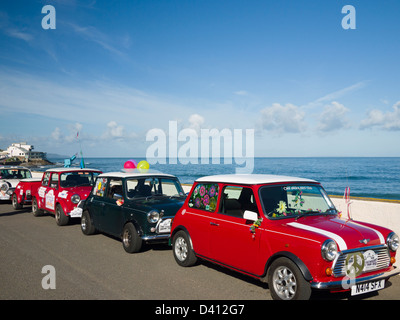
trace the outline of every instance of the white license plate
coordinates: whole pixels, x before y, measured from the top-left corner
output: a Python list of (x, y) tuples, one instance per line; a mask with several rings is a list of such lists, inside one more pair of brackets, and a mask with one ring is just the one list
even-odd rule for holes
[(169, 233), (171, 230), (171, 219), (166, 219), (162, 221), (161, 221), (158, 227), (158, 233)]
[(384, 288), (385, 284), (385, 280), (379, 280), (375, 281), (372, 281), (364, 283), (354, 285), (351, 289), (351, 295), (357, 295), (366, 293), (379, 290)]

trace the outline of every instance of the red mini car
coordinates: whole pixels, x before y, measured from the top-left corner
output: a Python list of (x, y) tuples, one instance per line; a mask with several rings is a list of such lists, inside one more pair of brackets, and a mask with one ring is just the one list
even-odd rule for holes
[(80, 218), (82, 214), (82, 210), (78, 205), (81, 200), (85, 200), (90, 193), (95, 180), (97, 176), (103, 172), (93, 169), (63, 168), (56, 168), (54, 169), (49, 169), (43, 174), (42, 181), (32, 183), (40, 184), (35, 187), (31, 185), (31, 189), (36, 191), (32, 195), (32, 211), (34, 216), (38, 216), (42, 214), (46, 211), (55, 214), (56, 222), (59, 226), (68, 224), (70, 218)]
[(400, 272), (394, 267), (396, 250), (399, 246), (399, 237), (389, 229), (358, 221), (342, 220), (330, 199), (320, 183), (312, 180), (299, 178), (267, 175), (222, 175), (199, 178), (194, 184), (183, 206), (174, 217), (171, 233), (174, 258), (180, 266), (190, 266), (196, 263), (197, 258), (202, 258), (259, 279), (268, 283), (272, 299), (310, 299), (312, 289), (325, 289), (333, 291), (348, 291), (355, 295), (385, 288), (385, 280)]

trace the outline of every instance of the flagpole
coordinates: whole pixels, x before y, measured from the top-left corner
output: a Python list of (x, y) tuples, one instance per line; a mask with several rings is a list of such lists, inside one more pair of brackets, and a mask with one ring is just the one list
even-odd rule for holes
[(80, 167), (81, 169), (85, 168), (85, 165), (82, 151), (81, 140), (79, 138), (79, 130), (77, 133), (77, 140), (79, 141), (80, 149), (81, 158)]

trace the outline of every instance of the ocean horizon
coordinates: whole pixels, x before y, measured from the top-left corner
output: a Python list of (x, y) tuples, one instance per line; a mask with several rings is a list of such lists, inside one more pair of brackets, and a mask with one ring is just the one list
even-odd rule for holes
[[(400, 200), (400, 157), (254, 157), (254, 168), (252, 174), (271, 174), (291, 176), (313, 179), (320, 182), (329, 194), (343, 196), (346, 187), (350, 187), (350, 196), (357, 197), (364, 197), (380, 199)], [(224, 158), (220, 158), (219, 164), (212, 164), (219, 160), (209, 158), (209, 164), (204, 164), (206, 158), (197, 158), (198, 164), (189, 163), (181, 164), (178, 158), (176, 164), (171, 164), (169, 160), (175, 161), (166, 157), (166, 164), (155, 163), (150, 165), (151, 169), (175, 175), (183, 184), (191, 184), (197, 179), (203, 176), (221, 174), (234, 174), (237, 168), (244, 167), (236, 163), (234, 158), (231, 163), (225, 164)], [(144, 157), (84, 157), (85, 167), (98, 169), (104, 172), (121, 171), (125, 162), (131, 159), (137, 161), (148, 160)], [(56, 166), (63, 166), (65, 160), (61, 158), (48, 158)], [(80, 166), (80, 157), (73, 162), (73, 166)], [(47, 170), (48, 166), (37, 168), (41, 171)], [(184, 159), (188, 161), (195, 159)]]

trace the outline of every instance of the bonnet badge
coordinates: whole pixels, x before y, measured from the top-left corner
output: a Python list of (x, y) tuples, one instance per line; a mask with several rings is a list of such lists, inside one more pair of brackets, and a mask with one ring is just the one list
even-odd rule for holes
[(361, 239), (363, 240), (359, 240), (359, 242), (365, 244), (369, 243), (370, 239)]

